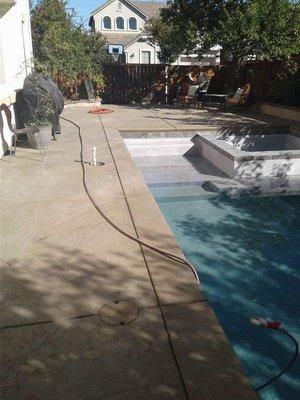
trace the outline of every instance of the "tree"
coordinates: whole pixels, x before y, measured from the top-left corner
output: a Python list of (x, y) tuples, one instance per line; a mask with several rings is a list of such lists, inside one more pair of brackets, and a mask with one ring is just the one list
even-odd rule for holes
[(263, 58), (269, 60), (288, 60), (291, 56), (299, 54), (300, 50), (300, 5), (299, 1), (279, 0), (257, 0), (252, 2), (251, 7), (256, 19), (256, 25), (258, 33), (258, 42), (256, 48), (257, 54)]
[[(153, 30), (149, 30), (161, 46), (163, 54), (165, 50), (169, 59), (171, 52), (175, 58), (183, 51), (192, 52), (197, 51), (200, 55), (207, 51), (211, 46), (218, 44), (222, 46), (223, 53), (230, 57), (237, 67), (243, 62), (252, 58), (257, 58), (271, 60), (290, 60), (292, 56), (300, 52), (300, 6), (298, 1), (278, 0), (169, 0), (168, 7), (161, 12), (159, 24), (156, 20)], [(155, 28), (160, 25), (164, 28), (160, 30)], [(165, 35), (161, 32), (167, 31)]]
[(181, 54), (185, 52), (189, 53), (197, 51), (201, 55), (210, 48), (212, 44), (210, 33), (217, 20), (220, 10), (225, 0), (169, 0), (166, 8), (162, 9), (159, 17), (151, 20), (147, 29), (149, 36), (153, 38), (152, 40), (158, 43), (161, 49), (161, 60), (165, 60), (172, 62)]
[[(181, 43), (182, 37), (179, 32), (177, 26), (167, 24), (160, 18), (152, 18), (146, 27), (146, 31), (149, 37), (150, 41), (157, 43), (160, 47), (160, 52), (158, 55), (160, 62), (166, 64), (173, 63), (181, 51)], [(179, 40), (174, 40), (175, 36)]]
[(75, 19), (76, 15), (74, 10), (68, 11), (66, 0), (39, 0), (35, 6), (31, 9), (31, 17), (33, 41), (33, 48), (36, 71), (44, 74), (57, 82), (60, 87), (75, 87), (79, 83), (78, 79), (84, 77), (91, 79), (98, 88), (103, 84), (102, 65), (108, 58), (104, 45), (103, 37), (99, 33), (91, 34), (84, 29), (82, 24), (76, 26)]

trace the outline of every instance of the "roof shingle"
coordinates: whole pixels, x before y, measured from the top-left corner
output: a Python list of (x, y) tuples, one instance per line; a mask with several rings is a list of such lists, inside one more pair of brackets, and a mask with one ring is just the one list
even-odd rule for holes
[(168, 7), (166, 2), (159, 2), (139, 1), (131, 1), (132, 4), (150, 18), (155, 17), (159, 15), (160, 9)]

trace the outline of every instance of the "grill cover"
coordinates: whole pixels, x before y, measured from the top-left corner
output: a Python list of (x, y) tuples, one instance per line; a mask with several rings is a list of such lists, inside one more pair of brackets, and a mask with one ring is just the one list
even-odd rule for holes
[(56, 84), (48, 78), (40, 74), (35, 73), (26, 77), (24, 81), (23, 90), (23, 99), (24, 103), (23, 117), (24, 123), (30, 121), (34, 116), (38, 116), (39, 106), (41, 99), (47, 99), (53, 110), (53, 114), (48, 117), (52, 123), (52, 133), (60, 133), (59, 115), (61, 114), (64, 108), (64, 100), (62, 95)]

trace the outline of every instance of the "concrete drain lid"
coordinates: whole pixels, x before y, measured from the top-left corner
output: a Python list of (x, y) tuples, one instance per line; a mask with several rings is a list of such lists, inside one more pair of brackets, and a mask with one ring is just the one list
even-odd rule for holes
[(139, 315), (139, 307), (131, 301), (125, 300), (118, 300), (104, 304), (99, 313), (100, 319), (105, 323), (109, 325), (114, 326), (126, 325), (131, 323), (136, 320)]

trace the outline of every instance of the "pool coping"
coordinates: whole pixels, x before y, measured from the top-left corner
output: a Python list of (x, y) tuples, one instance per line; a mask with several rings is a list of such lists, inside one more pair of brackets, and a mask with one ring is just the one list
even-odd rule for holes
[(267, 133), (271, 130), (274, 129), (282, 131), (286, 131), (290, 129), (290, 124), (284, 123), (277, 125), (272, 125), (266, 122), (260, 122), (258, 123), (251, 123), (246, 125), (239, 123), (233, 123), (229, 125), (219, 126), (203, 125), (203, 126), (184, 128), (171, 127), (162, 129), (163, 128), (151, 128), (151, 130), (138, 128), (134, 129), (119, 129), (119, 132), (122, 138), (146, 138), (173, 137), (186, 137), (198, 132), (206, 132), (223, 134), (225, 129), (233, 130), (237, 134), (242, 134), (251, 133), (258, 134)]
[(198, 144), (202, 141), (226, 156), (232, 160), (237, 161), (263, 160), (280, 159), (288, 159), (292, 158), (296, 159), (300, 158), (300, 150), (281, 150), (269, 151), (259, 152), (251, 151), (253, 152), (239, 150), (230, 145), (224, 140), (219, 140), (216, 136), (212, 136), (210, 132), (209, 136), (204, 133), (200, 133), (195, 135), (192, 139), (194, 144)]
[[(249, 379), (245, 373), (213, 311), (196, 283), (194, 276), (188, 268), (165, 260), (160, 256), (141, 247), (142, 253), (157, 286), (158, 295), (164, 307), (166, 322), (169, 326), (172, 344), (180, 366), (190, 400), (206, 400), (210, 399), (231, 400), (235, 397), (245, 400), (257, 399), (257, 395), (251, 387)], [(169, 238), (170, 247), (165, 250), (184, 256), (150, 191), (132, 158), (122, 138), (122, 134), (119, 130), (112, 128), (105, 128), (106, 135), (128, 206), (138, 237), (146, 239), (154, 245), (159, 246), (159, 239), (149, 235), (149, 231), (162, 233)], [(162, 263), (165, 270), (169, 274), (177, 274), (180, 288), (168, 287), (168, 282), (161, 282), (161, 273)], [(173, 292), (172, 301), (168, 302), (169, 297), (165, 292)], [(196, 335), (194, 331), (196, 325), (201, 325)], [(199, 363), (195, 362), (196, 358), (206, 360)], [(205, 385), (198, 384), (205, 381)]]

